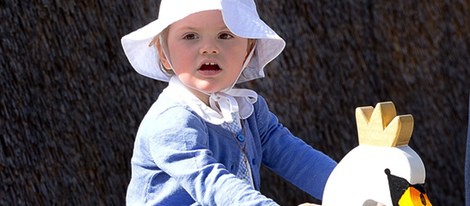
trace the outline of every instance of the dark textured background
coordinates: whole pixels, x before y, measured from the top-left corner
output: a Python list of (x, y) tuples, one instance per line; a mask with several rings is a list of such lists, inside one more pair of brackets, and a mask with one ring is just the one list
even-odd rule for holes
[[(288, 42), (283, 54), (268, 66), (267, 78), (242, 85), (256, 90), (268, 100), (271, 108), (294, 134), (338, 160), (358, 144), (353, 110), (359, 106), (374, 105), (378, 102), (392, 100), (400, 114), (413, 114), (415, 121), (415, 127), (410, 145), (421, 157), (427, 169), (427, 190), (434, 205), (462, 205), (464, 201), (464, 183), (463, 173), (468, 97), (470, 90), (470, 0), (396, 0), (294, 0), (284, 1), (258, 0), (258, 9), (263, 19)], [(140, 121), (165, 84), (137, 75), (126, 60), (120, 45), (120, 37), (156, 19), (159, 1), (144, 0), (128, 1), (119, 0), (111, 1), (62, 1), (40, 0), (32, 1), (0, 0), (1, 70), (0, 123), (1, 127), (0, 150), (0, 205), (124, 205), (125, 192), (130, 176), (129, 164), (135, 135)], [(312, 199), (265, 169), (263, 175), (262, 192), (284, 205), (295, 205)]]

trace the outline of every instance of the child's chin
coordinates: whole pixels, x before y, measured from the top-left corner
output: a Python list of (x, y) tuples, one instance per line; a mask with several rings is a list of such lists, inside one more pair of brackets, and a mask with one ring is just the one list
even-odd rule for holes
[(197, 86), (199, 91), (203, 92), (207, 94), (209, 94), (219, 92), (224, 90), (224, 89), (229, 87), (230, 86), (221, 85), (205, 84), (201, 84)]

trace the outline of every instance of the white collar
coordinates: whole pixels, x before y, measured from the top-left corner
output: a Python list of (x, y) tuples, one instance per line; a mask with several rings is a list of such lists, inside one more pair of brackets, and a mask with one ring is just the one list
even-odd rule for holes
[(238, 89), (234, 88), (221, 92), (212, 93), (209, 98), (210, 106), (208, 106), (194, 95), (188, 89), (177, 77), (173, 76), (169, 82), (169, 86), (165, 89), (169, 95), (179, 102), (189, 106), (193, 111), (206, 121), (213, 124), (219, 125), (225, 122), (229, 123), (233, 122), (232, 113), (239, 114), (241, 119), (246, 119), (251, 116), (254, 110), (253, 104), (257, 101), (258, 94), (252, 90), (246, 89)]

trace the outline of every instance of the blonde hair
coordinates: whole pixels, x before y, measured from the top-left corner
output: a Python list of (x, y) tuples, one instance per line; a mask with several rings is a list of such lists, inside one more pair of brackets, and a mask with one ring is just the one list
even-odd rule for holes
[[(149, 44), (149, 47), (154, 46), (157, 50), (157, 54), (160, 57), (164, 56), (162, 57), (169, 58), (163, 53), (164, 54), (160, 54), (158, 47), (161, 47), (161, 50), (167, 49), (167, 41), (169, 29), (169, 27), (167, 27), (161, 32), (153, 38)], [(161, 58), (159, 58), (160, 70), (169, 77), (175, 74), (173, 70), (171, 69), (166, 69), (163, 63)]]

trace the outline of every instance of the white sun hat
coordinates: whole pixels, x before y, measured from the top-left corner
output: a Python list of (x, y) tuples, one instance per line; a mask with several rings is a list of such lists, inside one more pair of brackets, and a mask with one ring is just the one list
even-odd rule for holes
[(152, 39), (170, 25), (175, 22), (182, 19), (191, 14), (203, 11), (212, 10), (220, 10), (224, 21), (229, 30), (239, 37), (257, 39), (254, 54), (249, 64), (243, 71), (237, 82), (243, 82), (264, 77), (264, 67), (281, 53), (285, 46), (285, 41), (264, 22), (260, 18), (257, 12), (254, 0), (162, 0), (160, 6), (158, 19), (146, 25), (145, 26), (122, 37), (121, 42), (125, 53), (130, 63), (137, 72), (147, 77), (158, 80), (167, 82), (172, 78), (168, 74), (164, 73), (160, 67), (160, 60), (155, 46), (149, 46)]

